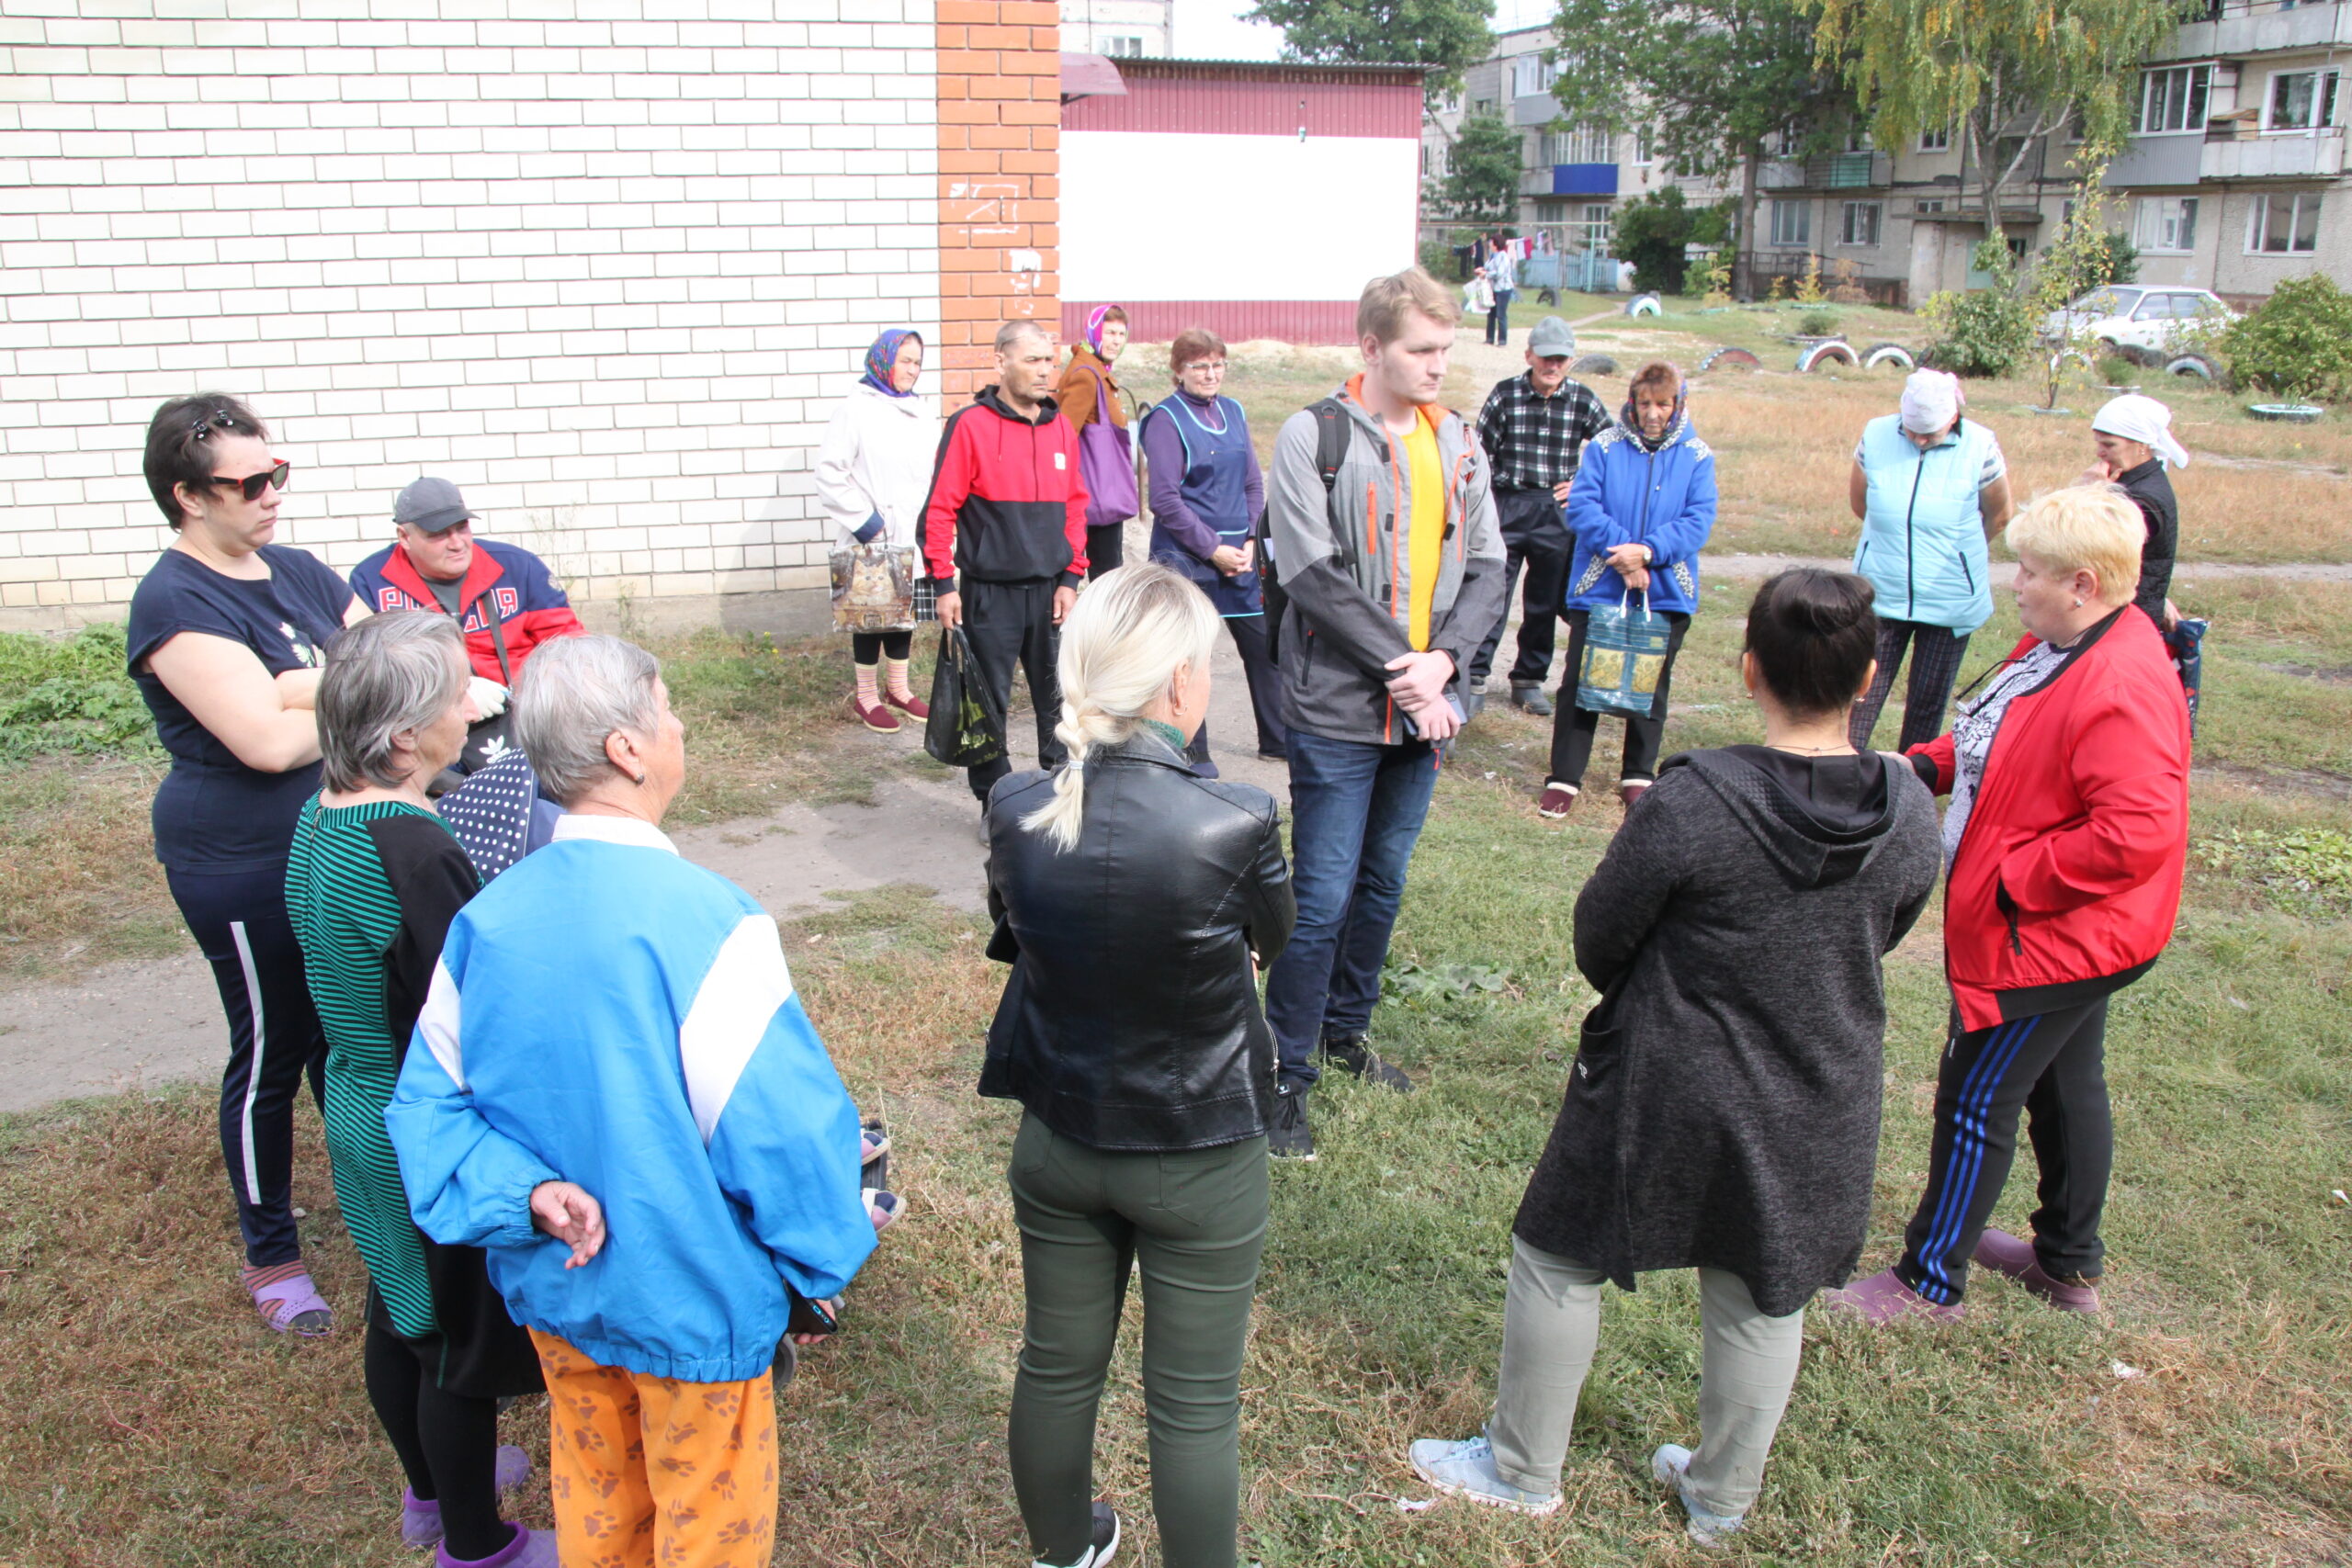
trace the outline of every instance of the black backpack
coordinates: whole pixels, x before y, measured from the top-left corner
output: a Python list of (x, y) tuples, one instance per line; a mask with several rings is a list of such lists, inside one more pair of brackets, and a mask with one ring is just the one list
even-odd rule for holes
[[(1287, 593), (1283, 590), (1273, 552), (1267, 509), (1262, 509), (1255, 524), (1253, 535), (1266, 619), (1268, 655), (1278, 661), (1282, 624), (1287, 608)], [(1317, 417), (1317, 465), (1328, 497), (1334, 489), (1337, 476), (1345, 457), (1350, 439), (1349, 416), (1337, 398), (1326, 397), (1308, 408)]]

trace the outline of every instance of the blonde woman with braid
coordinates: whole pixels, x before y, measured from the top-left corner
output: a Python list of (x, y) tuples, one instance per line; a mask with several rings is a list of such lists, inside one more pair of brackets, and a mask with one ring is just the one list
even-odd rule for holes
[(1023, 1247), (1026, 1322), (1009, 1426), (1012, 1475), (1036, 1565), (1101, 1568), (1118, 1547), (1118, 1516), (1093, 1493), (1094, 1423), (1131, 1269), (1140, 1264), (1147, 1336), (1143, 1369), (1155, 1514), (1167, 1568), (1233, 1568), (1238, 1546), (1239, 1372), (1268, 1209), (1267, 1126), (1273, 1108), (1274, 1043), (1258, 1003), (1255, 976), (1286, 943), (1295, 914), (1275, 801), (1261, 789), (1194, 775), (1183, 750), (1206, 713), (1218, 615), (1204, 594), (1166, 566), (1146, 561), (1118, 568), (1092, 583), (1062, 626), (1058, 664), (1063, 766), (1005, 777), (989, 797), (990, 955), (1012, 966), (990, 1033), (979, 1092), (1024, 1105), (1008, 1176)]

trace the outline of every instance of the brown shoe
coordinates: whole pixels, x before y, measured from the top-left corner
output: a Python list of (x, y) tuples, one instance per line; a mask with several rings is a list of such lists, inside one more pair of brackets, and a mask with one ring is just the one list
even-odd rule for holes
[(901, 727), (899, 718), (884, 705), (868, 706), (861, 702), (854, 694), (849, 702), (854, 714), (868, 729), (877, 733), (889, 734), (898, 732)]

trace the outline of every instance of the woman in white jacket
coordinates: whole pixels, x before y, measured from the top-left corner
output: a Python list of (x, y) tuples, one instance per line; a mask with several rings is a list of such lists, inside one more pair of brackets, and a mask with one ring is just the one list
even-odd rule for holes
[[(938, 431), (935, 412), (913, 391), (922, 370), (925, 342), (911, 329), (885, 331), (865, 352), (864, 377), (832, 415), (813, 470), (819, 501), (837, 527), (831, 560), (835, 625), (851, 632), (856, 686), (851, 704), (858, 719), (876, 733), (893, 733), (901, 727), (893, 708), (922, 721), (930, 711), (909, 686), (908, 672), (915, 618), (916, 528), (926, 501)], [(880, 661), (888, 660), (887, 682), (878, 678)]]

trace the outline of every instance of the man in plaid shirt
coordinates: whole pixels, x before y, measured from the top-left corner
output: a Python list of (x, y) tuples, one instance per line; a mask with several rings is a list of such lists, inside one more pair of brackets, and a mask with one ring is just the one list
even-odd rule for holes
[(1511, 702), (1535, 716), (1550, 716), (1554, 708), (1544, 694), (1573, 543), (1562, 510), (1585, 443), (1611, 426), (1611, 418), (1592, 390), (1566, 375), (1574, 339), (1566, 322), (1549, 315), (1534, 325), (1526, 355), (1527, 372), (1496, 383), (1482, 410), (1476, 429), (1492, 467), (1494, 500), (1507, 554), (1502, 611), (1467, 671), (1470, 692), (1482, 694), (1508, 618), (1511, 585), (1526, 566), (1523, 617), (1510, 678)]

